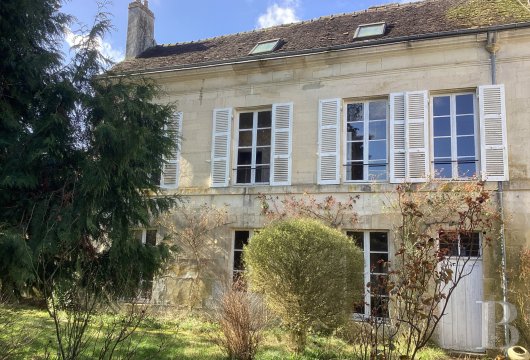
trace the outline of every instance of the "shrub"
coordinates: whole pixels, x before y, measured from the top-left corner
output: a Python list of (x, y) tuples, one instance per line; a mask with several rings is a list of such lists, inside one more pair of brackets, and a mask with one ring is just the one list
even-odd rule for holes
[(237, 281), (222, 294), (216, 310), (217, 320), (221, 328), (222, 336), (217, 339), (217, 343), (225, 350), (230, 359), (245, 360), (250, 360), (254, 359), (256, 353), (263, 339), (263, 332), (267, 327), (269, 320), (268, 312), (260, 296), (254, 293), (247, 292), (243, 281)]
[(340, 325), (352, 313), (355, 302), (359, 300), (363, 286), (362, 282), (363, 260), (362, 253), (347, 236), (334, 229), (330, 228), (315, 220), (305, 219), (292, 219), (271, 224), (254, 236), (244, 250), (244, 260), (251, 289), (263, 293), (268, 307), (278, 315), (290, 332), (297, 352), (301, 352), (305, 348), (307, 333), (313, 327), (333, 329)]

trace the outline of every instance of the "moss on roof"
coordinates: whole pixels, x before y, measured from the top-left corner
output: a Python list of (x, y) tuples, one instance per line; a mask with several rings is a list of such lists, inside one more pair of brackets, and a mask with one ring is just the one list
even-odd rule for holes
[(463, 26), (476, 27), (485, 26), (502, 23), (513, 23), (530, 21), (530, 7), (524, 6), (523, 0), (488, 0), (486, 4), (484, 0), (467, 0), (462, 3), (449, 9), (447, 13), (447, 18)]

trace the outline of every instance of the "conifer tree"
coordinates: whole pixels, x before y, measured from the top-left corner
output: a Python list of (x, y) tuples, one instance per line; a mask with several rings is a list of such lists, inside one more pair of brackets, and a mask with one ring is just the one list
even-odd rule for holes
[(159, 105), (152, 102), (159, 94), (156, 85), (144, 79), (123, 77), (106, 70), (107, 62), (95, 45), (111, 27), (105, 12), (100, 12), (91, 31), (76, 48), (70, 62), (65, 66), (59, 45), (72, 18), (60, 12), (61, 0), (1, 0), (0, 6), (0, 288), (2, 292), (16, 294), (39, 287), (39, 280), (47, 279), (53, 282), (89, 276), (84, 269), (90, 268), (90, 282), (96, 281), (107, 288), (120, 289), (120, 294), (134, 292), (144, 277), (150, 277), (157, 272), (169, 254), (165, 246), (143, 246), (132, 237), (131, 227), (148, 225), (150, 217), (168, 210), (177, 199), (160, 195), (158, 175), (162, 171), (164, 160), (177, 146), (174, 135), (164, 130), (170, 123), (174, 109), (168, 105)]

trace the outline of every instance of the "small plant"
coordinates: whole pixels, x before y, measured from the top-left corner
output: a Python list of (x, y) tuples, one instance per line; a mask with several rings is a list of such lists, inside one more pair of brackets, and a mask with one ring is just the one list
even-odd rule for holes
[(348, 237), (316, 220), (299, 218), (273, 223), (252, 237), (248, 245), (244, 250), (244, 260), (251, 289), (263, 294), (267, 305), (278, 316), (289, 330), (297, 353), (301, 353), (305, 348), (308, 331), (313, 328), (335, 329), (351, 315), (355, 303), (359, 300), (363, 287), (362, 283), (363, 259), (361, 252)]
[(247, 292), (244, 282), (240, 279), (232, 284), (221, 296), (216, 310), (217, 316), (222, 335), (216, 339), (218, 344), (225, 350), (230, 359), (245, 360), (253, 360), (257, 351), (263, 340), (263, 332), (267, 328), (270, 318), (267, 310), (260, 296), (254, 293)]
[(530, 249), (522, 249), (519, 255), (520, 262), (518, 266), (511, 269), (510, 274), (513, 278), (512, 291), (512, 295), (513, 301), (517, 307), (518, 315), (516, 326), (525, 345), (530, 346), (530, 300), (529, 296), (530, 292)]

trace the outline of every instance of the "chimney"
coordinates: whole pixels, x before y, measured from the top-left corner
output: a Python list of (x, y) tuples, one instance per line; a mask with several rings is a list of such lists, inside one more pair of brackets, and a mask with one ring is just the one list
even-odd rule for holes
[(126, 59), (135, 58), (147, 49), (155, 45), (154, 34), (154, 14), (148, 7), (148, 0), (135, 0), (128, 5), (128, 24), (126, 48)]

